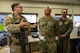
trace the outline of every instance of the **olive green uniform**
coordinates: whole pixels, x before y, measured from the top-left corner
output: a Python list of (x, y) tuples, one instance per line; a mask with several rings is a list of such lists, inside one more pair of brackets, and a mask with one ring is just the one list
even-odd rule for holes
[(57, 53), (56, 48), (57, 48), (56, 45), (55, 40), (56, 42), (56, 36), (58, 35), (58, 31), (59, 27), (57, 20), (53, 17), (52, 16), (46, 19), (45, 17), (42, 17), (39, 21), (39, 32), (40, 36), (39, 34), (40, 42), (39, 40), (40, 48), (40, 53), (47, 53), (45, 52), (50, 53)]
[[(10, 48), (10, 53), (22, 53), (20, 46), (21, 48), (20, 44), (22, 43), (20, 43), (18, 38), (17, 37), (19, 34), (16, 33), (21, 33), (22, 32), (20, 27), (19, 24), (22, 20), (26, 22), (28, 21), (24, 18), (24, 17), (20, 15), (21, 16), (17, 17), (13, 14), (9, 14), (4, 20), (4, 25), (5, 29), (9, 34), (11, 36), (9, 40), (8, 38), (9, 41), (8, 41)], [(27, 36), (30, 31), (30, 27), (25, 27), (27, 28), (23, 28), (24, 34), (25, 36), (26, 34), (25, 39), (26, 51), (28, 52), (29, 47), (27, 47), (28, 45), (28, 37)], [(22, 34), (22, 36), (23, 36), (23, 35)]]
[[(69, 53), (70, 45), (70, 34), (73, 28), (73, 23), (71, 19), (67, 18), (65, 19), (67, 20), (62, 20), (62, 18), (60, 18), (59, 21), (59, 31), (60, 33), (58, 37), (59, 37), (58, 40), (59, 41), (58, 46), (59, 53)], [(60, 38), (61, 33), (62, 34), (65, 34), (66, 36), (66, 38)]]

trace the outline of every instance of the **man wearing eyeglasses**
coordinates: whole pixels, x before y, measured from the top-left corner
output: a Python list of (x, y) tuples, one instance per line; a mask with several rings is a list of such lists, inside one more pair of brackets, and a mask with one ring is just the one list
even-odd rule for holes
[(36, 24), (35, 24), (32, 26), (31, 27), (29, 22), (26, 21), (28, 20), (24, 19), (26, 18), (21, 15), (21, 14), (23, 10), (21, 4), (19, 3), (15, 3), (11, 5), (11, 6), (13, 13), (8, 15), (5, 19), (4, 21), (4, 25), (5, 29), (10, 35), (11, 36), (9, 40), (10, 40), (9, 43), (10, 49), (10, 53), (28, 53), (28, 37), (27, 36), (29, 32), (30, 32), (32, 28), (36, 28)]
[(62, 9), (62, 16), (59, 20), (59, 29), (60, 35), (59, 33), (58, 39), (59, 43), (58, 41), (58, 47), (59, 53), (69, 53), (70, 43), (70, 34), (72, 31), (73, 27), (73, 23), (71, 19), (69, 18), (67, 18), (67, 9)]

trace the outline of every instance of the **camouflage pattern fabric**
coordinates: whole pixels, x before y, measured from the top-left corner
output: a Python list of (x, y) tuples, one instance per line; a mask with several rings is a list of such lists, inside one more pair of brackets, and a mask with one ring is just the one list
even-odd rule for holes
[[(58, 31), (59, 28), (58, 21), (53, 17), (51, 15), (51, 17), (47, 19), (44, 17), (42, 17), (39, 21), (39, 32), (41, 36), (44, 36), (44, 39), (42, 41), (41, 38), (39, 43), (40, 45), (39, 49), (40, 47), (40, 53), (57, 53), (56, 49), (57, 47), (56, 46), (55, 39), (56, 41), (56, 37), (58, 34), (59, 29)], [(39, 38), (40, 38), (40, 37), (39, 36)]]
[[(9, 40), (8, 43), (10, 47), (11, 51), (10, 49), (10, 53), (22, 53), (21, 50), (20, 45), (16, 45), (18, 44), (17, 43), (21, 44), (19, 42), (19, 39), (16, 37), (19, 35), (15, 33), (21, 33), (20, 27), (19, 24), (23, 19), (24, 22), (28, 22), (27, 21), (24, 17), (20, 15), (19, 17), (14, 16), (16, 15), (10, 14), (4, 19), (4, 27), (6, 31), (10, 34), (11, 38), (12, 39), (7, 39)], [(23, 28), (26, 35), (26, 39), (25, 42), (28, 43), (28, 39), (27, 35), (30, 33), (31, 27), (29, 26), (30, 27)], [(28, 48), (27, 46), (27, 52), (28, 50), (29, 46)], [(25, 45), (28, 46), (28, 45), (29, 44)], [(18, 24), (15, 24), (16, 23)], [(9, 42), (10, 42), (10, 43), (9, 44)]]

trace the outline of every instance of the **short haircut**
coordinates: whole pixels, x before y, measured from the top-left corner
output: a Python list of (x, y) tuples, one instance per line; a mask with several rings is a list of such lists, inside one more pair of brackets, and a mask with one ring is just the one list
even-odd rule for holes
[(14, 3), (11, 5), (12, 11), (14, 11), (14, 7), (20, 4), (21, 3)]
[(52, 10), (52, 7), (50, 6), (46, 6), (45, 9), (48, 8), (51, 10)]
[(61, 11), (66, 10), (66, 12), (68, 12), (67, 9), (61, 9), (63, 10)]

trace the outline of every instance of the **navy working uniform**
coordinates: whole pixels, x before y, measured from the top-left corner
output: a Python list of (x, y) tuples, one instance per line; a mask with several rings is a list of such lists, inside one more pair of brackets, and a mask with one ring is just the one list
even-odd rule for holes
[(47, 18), (43, 17), (39, 20), (39, 32), (40, 36), (39, 34), (40, 42), (39, 40), (40, 48), (40, 53), (57, 53), (56, 47), (57, 49), (56, 45), (55, 40), (56, 42), (56, 36), (58, 35), (59, 27), (58, 22), (54, 17), (50, 16), (50, 17), (46, 19)]

